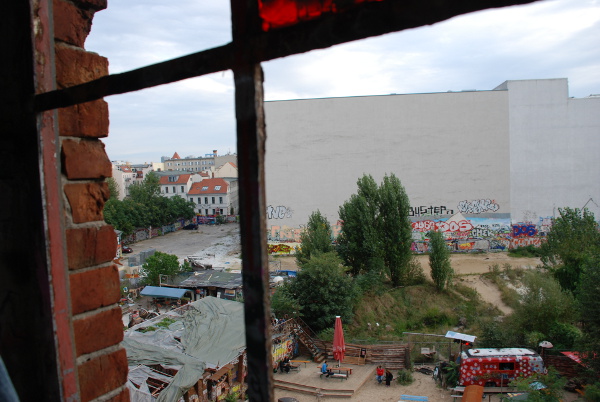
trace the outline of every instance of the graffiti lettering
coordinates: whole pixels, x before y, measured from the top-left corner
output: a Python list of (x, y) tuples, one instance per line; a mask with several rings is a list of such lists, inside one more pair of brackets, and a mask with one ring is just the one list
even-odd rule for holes
[(512, 238), (510, 248), (526, 247), (527, 246), (532, 245), (537, 247), (541, 246), (542, 239), (538, 237), (525, 237), (521, 238)]
[(490, 230), (481, 228), (474, 228), (471, 232), (471, 237), (478, 238), (484, 238), (492, 237), (494, 233)]
[(535, 226), (536, 225), (513, 225), (513, 237), (532, 237), (536, 235), (537, 234), (537, 230)]
[(272, 207), (270, 204), (267, 208), (267, 215), (268, 219), (276, 219), (291, 218), (293, 213), (293, 211), (288, 207), (282, 206)]
[(409, 216), (416, 216), (437, 215), (453, 215), (455, 211), (449, 209), (445, 206), (420, 206), (416, 207), (409, 207)]
[(499, 210), (499, 206), (494, 200), (486, 199), (482, 199), (478, 200), (469, 201), (465, 200), (458, 203), (458, 210), (462, 213), (466, 213), (477, 214), (487, 212), (495, 212)]
[(268, 244), (268, 253), (271, 254), (290, 254), (292, 250), (293, 251), (292, 247), (289, 246), (285, 244)]
[(473, 225), (469, 221), (465, 220), (458, 222), (454, 221), (448, 222), (427, 220), (425, 221), (413, 222), (412, 224), (413, 230), (421, 232), (427, 232), (433, 230), (445, 232), (465, 232), (469, 231), (473, 229)]

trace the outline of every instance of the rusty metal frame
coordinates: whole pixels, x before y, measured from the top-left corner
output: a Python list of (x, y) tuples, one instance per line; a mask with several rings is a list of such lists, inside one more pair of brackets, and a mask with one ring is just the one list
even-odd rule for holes
[(233, 41), (229, 44), (123, 73), (110, 75), (84, 84), (36, 95), (33, 100), (35, 111), (40, 112), (95, 100), (108, 96), (130, 92), (230, 69), (234, 72), (239, 177), (240, 183), (240, 206), (243, 279), (245, 302), (245, 323), (248, 363), (249, 400), (268, 401), (273, 400), (269, 319), (268, 270), (266, 238), (264, 159), (266, 138), (263, 107), (263, 80), (261, 62), (374, 36), (435, 23), (466, 13), (491, 8), (530, 3), (538, 0), (392, 0), (364, 3), (341, 14), (331, 14), (293, 26), (265, 32), (261, 32), (256, 0), (231, 0)]

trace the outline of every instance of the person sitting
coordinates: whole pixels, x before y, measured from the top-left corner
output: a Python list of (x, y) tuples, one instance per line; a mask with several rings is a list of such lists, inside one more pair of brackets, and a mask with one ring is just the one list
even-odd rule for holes
[(322, 366), (321, 369), (322, 374), (324, 374), (327, 376), (325, 377), (330, 377), (333, 373), (331, 369), (328, 368), (328, 366), (327, 361), (324, 361)]

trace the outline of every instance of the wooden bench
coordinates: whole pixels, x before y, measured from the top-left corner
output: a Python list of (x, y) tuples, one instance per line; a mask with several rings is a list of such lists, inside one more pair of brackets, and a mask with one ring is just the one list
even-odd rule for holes
[(428, 402), (428, 397), (424, 396), (420, 396), (410, 395), (402, 394), (399, 401), (413, 401), (424, 402)]
[(328, 376), (323, 375), (326, 374), (321, 372), (320, 373), (320, 377), (321, 379), (326, 378), (324, 379), (331, 378), (336, 378), (342, 380), (347, 379), (348, 376), (345, 374), (340, 374), (334, 373)]
[(306, 364), (312, 362), (308, 360), (290, 360), (291, 363), (304, 363), (305, 368), (306, 366)]

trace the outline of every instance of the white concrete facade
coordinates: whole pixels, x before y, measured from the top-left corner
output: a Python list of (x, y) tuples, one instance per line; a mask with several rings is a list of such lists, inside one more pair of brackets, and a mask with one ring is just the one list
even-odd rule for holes
[[(296, 241), (310, 214), (319, 208), (337, 231), (338, 209), (357, 189), (356, 180), (364, 174), (371, 174), (379, 184), (385, 174), (395, 173), (405, 187), (413, 209), (415, 225), (415, 240), (423, 238), (426, 227), (436, 222), (447, 222), (444, 228), (449, 239), (473, 240), (471, 246), (480, 238), (502, 241), (498, 248), (508, 248), (514, 223), (523, 222), (537, 225), (561, 206), (581, 207), (592, 197), (588, 206), (599, 218), (600, 187), (600, 98), (569, 99), (567, 79), (508, 81), (493, 90), (298, 100), (265, 102), (267, 128), (266, 159), (265, 163), (269, 241)], [(470, 230), (454, 230), (461, 221), (468, 221)]]

